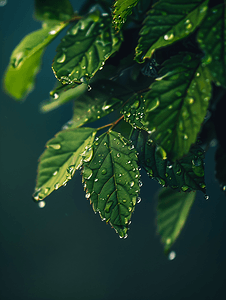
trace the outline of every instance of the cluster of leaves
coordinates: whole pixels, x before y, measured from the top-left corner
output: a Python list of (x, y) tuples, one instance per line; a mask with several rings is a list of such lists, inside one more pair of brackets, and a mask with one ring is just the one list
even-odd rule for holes
[[(15, 99), (22, 99), (33, 89), (35, 76), (39, 70), (43, 52), (48, 45), (65, 27), (69, 26), (66, 34), (58, 45), (52, 67), (54, 73), (58, 81), (57, 87), (50, 92), (50, 100), (41, 104), (42, 112), (48, 112), (71, 100), (74, 104), (73, 117), (54, 138), (47, 143), (46, 149), (40, 158), (36, 187), (33, 197), (39, 204), (51, 193), (67, 183), (73, 176), (76, 170), (81, 169), (86, 197), (95, 211), (118, 232), (120, 237), (126, 238), (131, 217), (136, 205), (140, 200), (139, 196), (141, 184), (139, 171), (143, 168), (150, 178), (156, 179), (163, 188), (159, 194), (157, 212), (157, 227), (166, 251), (172, 246), (184, 225), (197, 191), (202, 191), (207, 199), (204, 177), (204, 155), (213, 138), (218, 137), (216, 131), (217, 107), (225, 95), (226, 79), (226, 1), (194, 0), (171, 0), (149, 1), (145, 0), (87, 1), (77, 15), (68, 0), (35, 0), (35, 18), (42, 22), (42, 28), (26, 36), (12, 53), (9, 66), (4, 78), (5, 88)], [(225, 144), (220, 141), (217, 177), (226, 191), (226, 169), (219, 171), (221, 162), (226, 161)], [(108, 115), (113, 121), (98, 128), (82, 126)]]

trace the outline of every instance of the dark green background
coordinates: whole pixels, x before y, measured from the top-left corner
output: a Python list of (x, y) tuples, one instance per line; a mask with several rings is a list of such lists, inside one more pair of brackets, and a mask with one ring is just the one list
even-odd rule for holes
[[(214, 178), (214, 147), (209, 150), (206, 161), (206, 181), (210, 198), (207, 202), (200, 191), (197, 197), (185, 227), (179, 239), (173, 247), (177, 254), (176, 260), (170, 261), (163, 255), (163, 248), (155, 231), (155, 212), (156, 202), (155, 195), (159, 187), (157, 183), (147, 178), (146, 174), (142, 173), (143, 186), (141, 192), (142, 201), (137, 206), (133, 216), (128, 238), (122, 241), (110, 227), (101, 221), (99, 216), (94, 214), (89, 202), (85, 199), (79, 171), (66, 187), (61, 188), (48, 197), (46, 208), (41, 209), (33, 202), (31, 197), (35, 184), (37, 162), (47, 140), (53, 137), (56, 132), (60, 130), (63, 124), (71, 118), (71, 104), (67, 105), (48, 114), (40, 114), (39, 103), (48, 98), (48, 93), (56, 81), (50, 67), (59, 38), (47, 50), (43, 59), (43, 70), (37, 75), (36, 88), (23, 103), (17, 103), (1, 90), (0, 103), (0, 135), (0, 215), (1, 228), (0, 269), (1, 275), (0, 300), (67, 300), (71, 299), (86, 300), (103, 300), (124, 299), (128, 300), (193, 299), (216, 299), (224, 294), (225, 270), (226, 265), (225, 252), (225, 225), (226, 200)], [(0, 75), (2, 79), (12, 51), (26, 33), (39, 28), (40, 24), (32, 19), (34, 2), (9, 0), (5, 7), (0, 7)], [(75, 10), (79, 8), (81, 1), (72, 1)]]

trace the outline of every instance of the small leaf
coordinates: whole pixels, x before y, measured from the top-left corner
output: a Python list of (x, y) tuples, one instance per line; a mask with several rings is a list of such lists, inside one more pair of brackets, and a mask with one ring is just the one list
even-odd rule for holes
[(164, 244), (164, 249), (166, 253), (167, 253), (174, 242), (175, 242), (184, 226), (193, 203), (195, 198), (196, 192), (185, 193), (181, 193), (173, 190), (169, 188), (165, 188), (160, 191), (158, 200), (157, 213), (157, 232), (160, 234), (162, 243)]
[(83, 81), (90, 78), (100, 69), (102, 69), (105, 62), (114, 52), (118, 50), (121, 44), (122, 38), (121, 34), (116, 34), (111, 24), (111, 20), (109, 16), (101, 13), (97, 10), (88, 15), (88, 16), (80, 20), (78, 23), (68, 30), (67, 35), (62, 40), (57, 49), (57, 54), (54, 60), (52, 67), (56, 77), (64, 83), (71, 83), (77, 81)]
[(213, 77), (216, 82), (221, 84), (226, 88), (226, 46), (225, 48), (226, 40), (226, 24), (225, 20), (226, 10), (225, 4), (222, 4), (214, 7), (209, 10), (198, 32), (197, 39), (201, 47), (205, 54), (205, 57), (202, 63), (207, 66), (210, 70)]
[(139, 190), (139, 173), (137, 165), (137, 158), (135, 149), (132, 148), (129, 142), (118, 133), (113, 131), (110, 131), (100, 136), (93, 144), (93, 155), (91, 160), (84, 164), (83, 177), (85, 181), (86, 199), (90, 198), (90, 203), (92, 203), (94, 211), (99, 211), (101, 218), (112, 225), (120, 237), (126, 237), (129, 223), (132, 213), (134, 210)]
[(157, 2), (153, 7), (148, 13), (148, 15), (144, 22), (144, 25), (140, 32), (141, 37), (140, 37), (136, 51), (136, 59), (138, 62), (142, 59), (150, 58), (156, 49), (169, 45), (187, 36), (195, 30), (199, 25), (203, 19), (205, 15), (208, 8), (208, 4), (209, 0), (192, 0), (186, 3), (180, 0), (165, 0)]
[(102, 79), (97, 81), (91, 85), (89, 89), (74, 102), (73, 126), (80, 126), (84, 124), (84, 123), (93, 122), (103, 117), (112, 112), (116, 109), (121, 106), (123, 101), (129, 97), (132, 92), (128, 89), (110, 80), (106, 80)]
[(163, 186), (169, 186), (174, 189), (180, 190), (184, 192), (188, 192), (192, 190), (200, 190), (204, 193), (206, 193), (206, 187), (204, 179), (204, 152), (201, 147), (196, 145), (192, 146), (188, 154), (180, 159), (172, 163), (168, 160), (166, 152), (159, 146), (149, 139), (148, 135), (145, 131), (139, 130), (134, 130), (131, 136), (131, 139), (135, 147), (139, 154), (139, 163), (146, 171), (150, 177), (155, 179)]
[(113, 20), (113, 25), (114, 25), (116, 30), (120, 30), (123, 25), (126, 21), (129, 15), (131, 15), (133, 9), (137, 4), (140, 1), (138, 0), (118, 0), (114, 2)]
[(147, 129), (151, 134), (151, 138), (163, 148), (168, 153), (169, 159), (174, 160), (180, 158), (189, 151), (191, 145), (195, 142), (202, 123), (206, 114), (211, 93), (211, 86), (209, 70), (202, 66), (200, 58), (194, 54), (190, 53), (182, 53), (166, 61), (159, 73), (159, 77), (152, 85), (149, 92), (145, 96), (145, 105), (146, 109), (145, 120), (145, 125)]
[(128, 102), (124, 105), (121, 111), (121, 112), (124, 116), (125, 121), (129, 123), (132, 127), (136, 129), (137, 128), (144, 129), (143, 119), (145, 110), (145, 100), (143, 96), (141, 95), (136, 95), (136, 94), (130, 98)]
[(34, 79), (40, 67), (41, 57), (45, 48), (57, 35), (66, 25), (62, 23), (49, 27), (48, 26), (36, 31), (31, 33), (25, 37), (15, 49), (12, 54), (10, 60), (10, 64), (6, 72), (4, 79), (4, 87), (14, 98), (19, 99), (23, 98), (32, 90), (34, 83)]
[(35, 0), (35, 18), (42, 21), (46, 22), (51, 21), (65, 21), (70, 19), (73, 14), (73, 8), (69, 0)]
[(38, 168), (37, 184), (36, 185), (35, 192), (33, 196), (36, 201), (42, 200), (46, 197), (52, 192), (68, 182), (72, 177), (77, 169), (81, 166), (83, 158), (91, 155), (91, 151), (90, 147), (94, 139), (96, 132), (94, 129), (90, 128), (77, 128), (79, 129), (67, 130), (58, 133), (55, 137), (48, 142), (46, 146), (47, 148), (41, 156)]
[(68, 102), (77, 98), (87, 90), (87, 84), (83, 83), (82, 84), (78, 84), (74, 83), (75, 84), (62, 85), (59, 87), (50, 92), (51, 99), (42, 103), (41, 107), (41, 111), (44, 112), (48, 112), (53, 110)]

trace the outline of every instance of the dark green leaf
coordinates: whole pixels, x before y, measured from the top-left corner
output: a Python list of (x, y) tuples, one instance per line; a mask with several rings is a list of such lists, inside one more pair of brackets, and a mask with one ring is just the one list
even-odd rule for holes
[(114, 4), (113, 18), (113, 22), (116, 30), (120, 30), (123, 25), (126, 21), (128, 16), (131, 15), (133, 9), (137, 4), (140, 1), (138, 0), (116, 0)]
[(32, 90), (35, 76), (40, 68), (41, 57), (45, 48), (57, 35), (67, 24), (56, 24), (50, 27), (46, 26), (41, 29), (31, 33), (25, 37), (15, 49), (12, 54), (10, 60), (10, 64), (6, 72), (4, 80), (4, 84), (6, 91), (10, 93), (14, 98), (19, 99), (23, 98)]
[(138, 45), (136, 49), (136, 60), (138, 61), (150, 58), (156, 49), (169, 45), (185, 37), (195, 30), (199, 25), (203, 19), (205, 15), (208, 8), (208, 4), (209, 0), (192, 0), (186, 3), (180, 0), (165, 0), (157, 2), (153, 7), (148, 13), (148, 15), (144, 22), (144, 25), (140, 32), (141, 37), (140, 37)]
[(115, 33), (111, 23), (111, 18), (105, 13), (101, 14), (98, 9), (82, 19), (68, 31), (66, 36), (62, 40), (60, 44), (57, 48), (57, 54), (53, 63), (53, 70), (57, 78), (64, 83), (71, 83), (75, 81), (83, 81), (91, 77), (100, 69), (102, 69), (105, 62), (113, 53), (119, 49), (122, 39), (121, 35)]
[(161, 235), (161, 240), (164, 245), (165, 252), (168, 252), (173, 243), (175, 242), (179, 235), (187, 219), (190, 210), (195, 198), (196, 192), (184, 193), (175, 191), (169, 188), (165, 188), (160, 191), (159, 196), (157, 210), (157, 232)]
[(143, 129), (144, 128), (144, 124), (142, 123), (144, 115), (145, 109), (145, 103), (144, 99), (142, 95), (136, 95), (136, 94), (130, 98), (128, 102), (124, 105), (121, 111), (121, 112), (124, 116), (125, 121), (129, 123), (132, 127), (136, 129), (137, 128)]
[(48, 142), (46, 146), (47, 148), (41, 156), (38, 171), (37, 181), (34, 196), (33, 194), (34, 200), (38, 201), (43, 199), (49, 195), (52, 192), (68, 182), (72, 177), (77, 169), (81, 166), (83, 160), (89, 159), (90, 155), (92, 155), (92, 151), (90, 147), (92, 145), (96, 132), (93, 128), (83, 128), (85, 127), (76, 129), (61, 131), (52, 139)]
[(124, 87), (110, 80), (105, 80), (103, 79), (92, 84), (92, 87), (77, 99), (76, 99), (74, 103), (73, 126), (80, 126), (84, 124), (84, 123), (93, 122), (110, 113), (122, 105), (123, 101), (131, 95), (131, 91)]
[(148, 138), (148, 134), (144, 131), (135, 130), (131, 136), (131, 139), (135, 147), (139, 154), (139, 163), (147, 172), (150, 177), (155, 179), (163, 186), (169, 186), (174, 189), (178, 189), (184, 192), (188, 192), (192, 190), (200, 190), (206, 192), (206, 187), (204, 179), (204, 152), (201, 147), (196, 145), (192, 146), (188, 154), (182, 158), (173, 163), (168, 160), (166, 152), (159, 146), (158, 146), (152, 141)]
[(208, 66), (215, 81), (221, 84), (226, 88), (226, 49), (225, 45), (226, 41), (226, 23), (225, 19), (226, 13), (226, 7), (223, 3), (217, 6), (210, 9), (198, 32), (197, 39), (202, 49), (206, 55), (203, 61), (203, 64)]
[(145, 96), (145, 104), (147, 113), (145, 115), (145, 124), (153, 139), (167, 152), (169, 159), (174, 160), (181, 157), (189, 151), (191, 145), (195, 142), (202, 123), (206, 114), (211, 93), (211, 88), (210, 75), (208, 69), (202, 66), (200, 58), (193, 54), (180, 53), (182, 54), (173, 57), (165, 62), (162, 69), (159, 73), (159, 77), (152, 85), (150, 90)]
[(83, 84), (79, 84), (73, 83), (75, 84), (66, 85), (62, 85), (59, 87), (50, 92), (51, 99), (47, 101), (44, 102), (41, 106), (41, 111), (44, 112), (48, 112), (59, 107), (60, 106), (68, 102), (77, 98), (87, 90), (87, 84), (81, 83)]
[(139, 190), (139, 175), (136, 152), (131, 146), (129, 142), (119, 134), (113, 131), (110, 131), (100, 136), (93, 144), (93, 155), (89, 162), (84, 163), (83, 176), (85, 182), (86, 198), (89, 199), (93, 206), (94, 211), (99, 211), (101, 218), (112, 225), (121, 238), (127, 236), (128, 225), (132, 214), (134, 210)]
[(73, 8), (69, 0), (35, 0), (35, 18), (42, 21), (46, 22), (55, 20), (60, 21), (65, 21), (70, 19), (73, 14)]

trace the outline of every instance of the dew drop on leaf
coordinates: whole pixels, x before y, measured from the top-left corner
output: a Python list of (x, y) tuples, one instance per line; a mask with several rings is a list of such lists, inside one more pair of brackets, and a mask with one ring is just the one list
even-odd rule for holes
[(93, 173), (92, 174), (92, 169), (88, 168), (90, 167), (84, 166), (83, 173), (83, 175), (84, 179), (89, 180), (91, 177)]
[(103, 175), (106, 175), (107, 173), (107, 171), (104, 167), (101, 171), (102, 176)]
[(58, 150), (62, 147), (61, 146), (60, 144), (51, 144), (47, 145), (48, 148), (52, 148), (56, 150)]
[(56, 61), (59, 63), (63, 63), (66, 59), (66, 55), (64, 52)]
[(174, 38), (174, 34), (172, 33), (164, 35), (164, 40), (172, 40)]
[(90, 193), (86, 193), (85, 196), (86, 199), (90, 198)]

